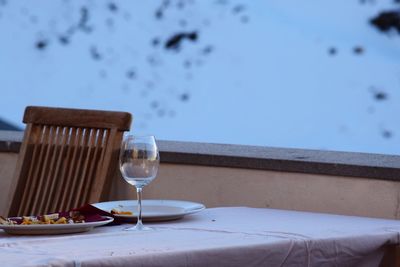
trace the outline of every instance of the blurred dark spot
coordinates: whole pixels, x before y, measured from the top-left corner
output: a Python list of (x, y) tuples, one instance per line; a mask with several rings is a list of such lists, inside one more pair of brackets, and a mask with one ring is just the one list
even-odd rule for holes
[(147, 128), (147, 124), (145, 122), (141, 122), (139, 125), (139, 129), (146, 129)]
[(140, 93), (141, 97), (147, 97), (148, 95), (148, 91), (144, 90), (143, 89)]
[(82, 8), (81, 6), (80, 13), (80, 19), (78, 24), (81, 26), (85, 26), (87, 23), (89, 19), (89, 13), (88, 9), (84, 6)]
[(184, 27), (188, 26), (187, 25), (187, 21), (183, 19), (179, 20), (179, 26)]
[(48, 41), (43, 39), (44, 40), (40, 40), (36, 42), (35, 46), (38, 50), (42, 50), (46, 49), (46, 48), (48, 45)]
[(174, 110), (170, 110), (168, 113), (169, 116), (171, 117), (175, 117), (176, 114)]
[(161, 62), (160, 59), (155, 56), (151, 55), (148, 55), (147, 58), (147, 62), (152, 66), (156, 66), (160, 65)]
[(387, 130), (383, 130), (382, 132), (382, 136), (387, 139), (392, 138), (393, 134), (391, 131)]
[(0, 0), (0, 6), (6, 6), (7, 4), (7, 0)]
[(161, 7), (166, 8), (168, 8), (170, 5), (171, 1), (169, 0), (164, 0), (162, 3)]
[(234, 6), (232, 10), (233, 13), (236, 14), (237, 14), (245, 10), (245, 6), (240, 4), (235, 6)]
[(30, 21), (32, 24), (36, 24), (38, 21), (38, 17), (34, 15), (30, 16)]
[(162, 6), (164, 9), (168, 8), (170, 4), (170, 0), (164, 0), (162, 4)]
[(176, 6), (177, 6), (178, 9), (182, 9), (186, 6), (185, 5), (184, 1), (180, 0), (182, 1), (178, 1)]
[(213, 219), (210, 221), (214, 222), (217, 220)]
[(310, 157), (304, 156), (296, 156), (295, 159), (307, 159)]
[(185, 78), (187, 80), (192, 80), (193, 78), (193, 77), (192, 73), (186, 73)]
[(193, 32), (188, 34), (187, 33), (187, 38), (193, 41), (196, 41), (198, 37), (197, 32)]
[(29, 10), (25, 7), (22, 7), (20, 10), (21, 15), (26, 16), (29, 14)]
[(211, 53), (214, 49), (212, 45), (210, 45), (206, 46), (202, 51), (202, 54), (207, 55)]
[(163, 17), (163, 9), (160, 8), (155, 11), (155, 15), (156, 19), (162, 19)]
[(167, 112), (163, 109), (159, 109), (157, 112), (157, 115), (160, 117), (164, 117), (166, 113)]
[(150, 107), (154, 109), (157, 109), (159, 106), (159, 102), (157, 101), (153, 101), (150, 103)]
[(183, 102), (187, 102), (189, 100), (190, 96), (188, 93), (184, 93), (180, 95), (180, 100)]
[(337, 51), (335, 47), (332, 47), (328, 49), (328, 51), (329, 55), (333, 56), (336, 55)]
[(94, 29), (90, 26), (89, 26), (85, 28), (81, 28), (82, 31), (88, 34), (90, 34), (93, 30)]
[(165, 44), (165, 49), (175, 50), (179, 50), (181, 45), (181, 42), (186, 39), (194, 42), (195, 41), (198, 39), (198, 35), (196, 31), (192, 32), (186, 33), (179, 33), (175, 34), (168, 39)]
[(216, 2), (215, 0), (216, 4), (225, 5), (229, 3), (229, 0), (216, 0)]
[(400, 11), (384, 11), (380, 13), (375, 17), (370, 20), (370, 23), (381, 31), (383, 32), (387, 32), (393, 29), (393, 30), (397, 30), (397, 31), (400, 35)]
[(242, 23), (248, 23), (249, 21), (249, 17), (245, 15), (243, 16), (242, 16), (240, 20), (241, 20)]
[(91, 28), (88, 24), (89, 18), (89, 11), (87, 7), (83, 6), (80, 10), (80, 18), (78, 24), (78, 28), (82, 30), (84, 32), (88, 33), (92, 32), (92, 26)]
[(99, 76), (102, 78), (107, 78), (107, 74), (106, 70), (103, 69), (99, 71)]
[(211, 24), (210, 20), (206, 19), (204, 20), (203, 21), (203, 25), (205, 26), (209, 26)]
[(183, 65), (184, 65), (185, 68), (190, 68), (192, 66), (192, 62), (189, 60), (185, 60)]
[(128, 70), (126, 73), (126, 77), (129, 79), (135, 79), (136, 77), (136, 72), (132, 69)]
[(70, 41), (69, 37), (65, 35), (60, 35), (58, 39), (60, 43), (64, 45), (68, 45), (70, 42)]
[(130, 89), (131, 89), (129, 85), (127, 84), (123, 84), (121, 87), (122, 91), (125, 93), (129, 93)]
[(102, 58), (102, 57), (98, 50), (96, 46), (92, 46), (89, 51), (90, 51), (90, 54), (93, 60), (101, 60)]
[(109, 2), (107, 6), (109, 10), (109, 11), (114, 12), (114, 13), (118, 11), (118, 6), (113, 2)]
[(353, 48), (353, 52), (356, 54), (360, 54), (359, 55), (364, 53), (364, 48), (360, 46), (357, 46)]
[(114, 50), (113, 47), (109, 46), (106, 48), (107, 53), (112, 54), (114, 54)]
[(381, 91), (379, 92), (375, 92), (374, 95), (375, 100), (380, 101), (386, 100), (388, 97), (386, 93)]
[(389, 98), (388, 97), (388, 96), (386, 92), (382, 90), (372, 86), (369, 89), (369, 90), (373, 95), (374, 99), (377, 101), (383, 101)]
[(368, 3), (371, 4), (375, 4), (375, 0), (360, 0), (359, 2), (360, 4), (364, 4)]
[(145, 113), (144, 116), (145, 119), (152, 119), (153, 118), (153, 114), (151, 113)]
[(75, 33), (76, 29), (74, 26), (72, 26), (68, 28), (66, 32), (67, 35), (73, 35)]
[(114, 20), (111, 18), (107, 18), (105, 22), (106, 26), (110, 28), (113, 28), (114, 26)]
[(375, 108), (371, 106), (370, 105), (367, 109), (367, 111), (370, 115), (371, 114), (375, 113)]
[(150, 89), (154, 89), (155, 84), (154, 83), (153, 81), (147, 81), (145, 85), (146, 87), (146, 88)]
[(59, 22), (55, 19), (52, 19), (48, 21), (48, 25), (51, 27), (56, 27), (58, 23)]
[(152, 42), (151, 42), (154, 47), (159, 45), (160, 43), (160, 39), (156, 37), (156, 38), (153, 39)]
[(128, 12), (125, 12), (123, 16), (125, 20), (128, 20), (126, 21), (130, 20), (131, 16), (132, 15)]
[(344, 133), (348, 131), (348, 127), (345, 125), (340, 125), (339, 127), (339, 131), (340, 133)]

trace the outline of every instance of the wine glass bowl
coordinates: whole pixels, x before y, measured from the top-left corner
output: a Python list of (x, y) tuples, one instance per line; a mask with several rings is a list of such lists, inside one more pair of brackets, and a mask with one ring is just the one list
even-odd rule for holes
[(141, 203), (142, 197), (142, 191), (143, 187), (149, 184), (157, 175), (159, 163), (159, 153), (154, 136), (135, 136), (129, 135), (124, 138), (121, 149), (120, 158), (120, 170), (122, 175), (126, 182), (136, 187), (138, 203), (138, 209), (137, 222), (136, 226), (125, 230), (149, 230), (149, 228), (142, 225), (142, 207)]

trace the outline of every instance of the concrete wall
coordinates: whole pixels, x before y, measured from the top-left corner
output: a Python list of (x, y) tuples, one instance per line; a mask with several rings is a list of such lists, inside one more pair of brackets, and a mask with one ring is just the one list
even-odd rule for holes
[[(299, 210), (388, 218), (400, 218), (400, 183), (392, 181), (310, 174), (230, 168), (171, 164), (161, 164), (158, 177), (149, 186), (144, 189), (144, 197), (148, 199), (178, 199), (194, 201), (204, 203), (207, 207), (226, 206), (238, 206), (265, 207), (282, 209)], [(0, 153), (0, 214), (4, 214), (9, 196), (8, 193), (17, 158), (17, 153)], [(135, 199), (135, 193), (134, 188), (126, 183), (117, 172), (109, 198), (113, 200), (122, 199)]]
[(5, 215), (5, 211), (7, 207), (9, 199), (10, 199), (9, 192), (9, 188), (10, 188), (13, 175), (16, 165), (18, 154), (14, 153), (0, 153), (0, 215)]
[[(341, 214), (389, 218), (399, 218), (400, 183), (396, 182), (373, 179), (353, 178), (311, 174), (229, 168), (170, 164), (162, 164), (158, 176), (149, 186), (144, 189), (144, 197), (150, 199), (174, 199), (189, 200), (204, 203), (207, 207), (226, 206), (240, 206), (261, 207), (322, 212)], [(116, 199), (124, 199), (135, 198), (134, 188), (130, 186), (121, 178), (115, 180), (113, 190), (109, 198)]]

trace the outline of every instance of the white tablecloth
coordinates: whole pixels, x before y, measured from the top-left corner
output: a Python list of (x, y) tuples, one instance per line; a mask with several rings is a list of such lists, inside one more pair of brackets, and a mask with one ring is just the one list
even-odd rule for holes
[(156, 227), (155, 231), (143, 232), (134, 232), (124, 231), (125, 225), (99, 227), (87, 233), (50, 236), (10, 236), (0, 230), (0, 266), (177, 266), (351, 266), (378, 266), (384, 252), (384, 246), (390, 244), (399, 244), (400, 222), (393, 220), (388, 220), (280, 210), (238, 207), (234, 208), (218, 208), (208, 209), (180, 220), (148, 225)]

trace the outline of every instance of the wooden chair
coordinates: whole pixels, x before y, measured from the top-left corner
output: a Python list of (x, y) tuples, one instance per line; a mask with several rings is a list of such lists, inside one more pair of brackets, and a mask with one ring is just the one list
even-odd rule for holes
[(103, 200), (108, 192), (111, 180), (115, 174), (118, 163), (119, 150), (123, 135), (123, 131), (129, 131), (132, 119), (130, 113), (106, 111), (72, 109), (41, 107), (31, 106), (26, 108), (23, 120), (27, 125), (19, 155), (14, 181), (11, 190), (9, 216), (13, 216), (47, 214), (51, 212), (64, 211), (89, 203), (97, 202)]

